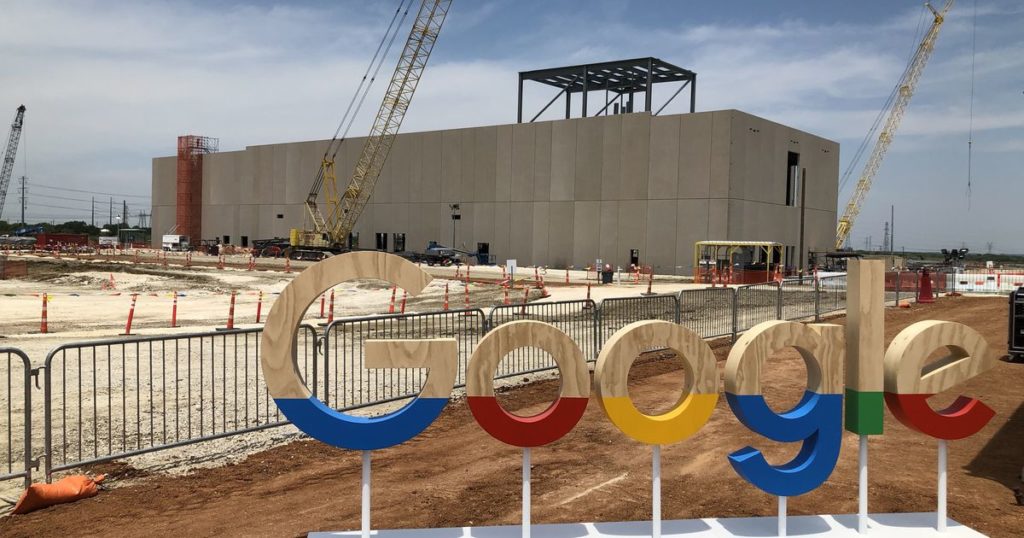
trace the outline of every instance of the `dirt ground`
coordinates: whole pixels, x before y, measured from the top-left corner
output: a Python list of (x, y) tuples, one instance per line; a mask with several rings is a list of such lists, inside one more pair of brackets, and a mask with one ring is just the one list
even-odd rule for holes
[[(74, 535), (298, 536), (310, 531), (356, 529), (359, 525), (359, 453), (328, 448), (314, 441), (301, 441), (267, 450), (225, 467), (198, 470), (184, 477), (150, 476), (138, 482), (137, 472), (123, 465), (109, 464), (86, 470), (110, 473), (113, 484), (131, 479), (133, 485), (113, 488), (92, 499), (0, 520), (0, 534), (7, 536)], [(517, 523), (520, 516), (520, 451), (493, 440), (474, 422), (465, 402), (453, 402), (428, 430), (409, 443), (373, 453), (373, 525), (379, 528), (439, 527)], [(650, 515), (650, 451), (619, 433), (593, 400), (580, 424), (562, 440), (533, 451), (533, 518), (536, 523), (639, 520)], [(982, 398), (998, 415), (978, 436), (950, 443), (949, 512), (951, 517), (991, 536), (1019, 536), (1024, 528), (1024, 507), (1016, 505), (1012, 488), (1021, 486), (1019, 475), (1024, 464), (1024, 365), (1001, 360), (994, 369), (972, 380), (957, 392)], [(722, 397), (710, 422), (694, 437), (663, 449), (663, 514), (666, 519), (775, 514), (775, 499), (744, 482), (731, 469), (725, 455), (748, 444), (761, 448), (773, 464), (794, 456), (797, 446), (774, 444), (748, 431), (735, 419)], [(871, 438), (870, 508), (874, 512), (934, 511), (936, 442), (906, 428), (886, 414), (886, 435)], [(982, 332), (997, 355), (1003, 356), (1006, 328), (1005, 299), (958, 297), (886, 312), (887, 339), (912, 322), (929, 318), (964, 322)], [(852, 513), (857, 510), (856, 437), (847, 433), (836, 471), (820, 489), (789, 501), (790, 514)], [(631, 370), (631, 393), (639, 408), (652, 411), (671, 405), (678, 395), (682, 374), (674, 359), (643, 361)], [(791, 349), (773, 358), (773, 366), (765, 375), (766, 398), (778, 410), (794, 404), (804, 387), (805, 368)], [(558, 381), (549, 379), (513, 389), (499, 396), (507, 409), (523, 415), (540, 412), (558, 391)], [(722, 342), (714, 347), (722, 366), (730, 348)], [(936, 405), (953, 399), (953, 393), (936, 396)]]

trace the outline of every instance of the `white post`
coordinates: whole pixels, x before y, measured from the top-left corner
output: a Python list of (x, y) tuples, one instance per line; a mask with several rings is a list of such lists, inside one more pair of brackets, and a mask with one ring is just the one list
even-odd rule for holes
[(531, 508), (530, 501), (530, 476), (531, 472), (530, 465), (530, 447), (523, 448), (522, 481), (522, 524), (521, 529), (523, 538), (530, 538), (530, 512)]
[(783, 537), (787, 536), (786, 520), (787, 514), (787, 496), (778, 496), (778, 536)]
[(863, 534), (867, 533), (868, 503), (868, 435), (860, 435), (859, 440), (859, 500), (858, 523), (858, 533)]
[(370, 451), (364, 450), (362, 453), (362, 497), (361, 522), (362, 538), (370, 538)]
[(940, 439), (938, 443), (938, 456), (937, 517), (937, 525), (936, 527), (938, 532), (946, 532), (947, 507), (947, 441)]
[(660, 445), (656, 444), (652, 446), (652, 538), (661, 538), (661, 464)]

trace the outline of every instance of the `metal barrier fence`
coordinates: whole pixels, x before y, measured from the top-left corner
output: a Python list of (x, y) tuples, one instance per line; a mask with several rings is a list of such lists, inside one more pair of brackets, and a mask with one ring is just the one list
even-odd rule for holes
[[(596, 360), (598, 349), (598, 330), (597, 307), (592, 300), (577, 300), (539, 303), (528, 303), (524, 305), (502, 305), (493, 308), (488, 317), (487, 330), (491, 330), (503, 324), (520, 320), (533, 320), (552, 324), (573, 339), (580, 348), (585, 359), (589, 361)], [(542, 350), (534, 348), (520, 348), (513, 351), (500, 362), (495, 378), (500, 378), (556, 368), (553, 358)]]
[(485, 318), (482, 310), (472, 309), (414, 314), (388, 315), (336, 320), (326, 328), (323, 338), (324, 365), (322, 378), (324, 386), (322, 398), (327, 405), (337, 409), (350, 409), (392, 401), (417, 395), (427, 375), (423, 369), (366, 369), (364, 347), (366, 340), (377, 339), (409, 339), (454, 338), (458, 341), (459, 359), (456, 382), (459, 387), (465, 384), (465, 370), (472, 352), (484, 332)]
[(732, 288), (705, 288), (681, 291), (678, 295), (679, 305), (679, 323), (698, 334), (703, 338), (713, 338), (734, 335), (733, 312), (736, 291)]
[[(31, 397), (32, 369), (28, 356), (20, 350), (7, 347), (0, 347), (0, 365), (4, 366), (0, 371), (0, 387), (4, 388), (0, 396), (0, 410), (4, 411), (0, 419), (0, 433), (6, 441), (4, 453), (7, 462), (0, 469), (0, 481), (23, 477), (27, 488), (30, 483), (34, 464), (31, 445), (32, 437), (31, 424)], [(16, 441), (23, 441), (23, 444), (15, 445)]]
[[(165, 336), (139, 337), (64, 344), (49, 352), (44, 366), (45, 472), (48, 481), (52, 472), (266, 428), (284, 423), (260, 374), (259, 351), (262, 328)], [(301, 326), (296, 348), (301, 374), (307, 379), (316, 379), (317, 334), (311, 326)]]
[(597, 342), (602, 343), (608, 339), (621, 328), (631, 323), (642, 320), (660, 320), (679, 323), (680, 319), (680, 301), (678, 295), (673, 294), (615, 298), (604, 299), (600, 304), (598, 312), (599, 327), (597, 335)]
[[(63, 344), (48, 354), (43, 367), (33, 370), (26, 354), (11, 348), (1, 348), (0, 387), (7, 389), (0, 397), (0, 454), (6, 454), (6, 466), (0, 468), (0, 480), (23, 478), (29, 483), (39, 454), (48, 480), (58, 471), (286, 424), (263, 383), (259, 363), (261, 328), (231, 331), (127, 338)], [(538, 303), (494, 307), (487, 315), (479, 309), (339, 319), (327, 326), (321, 337), (313, 326), (302, 325), (296, 349), (301, 374), (313, 393), (335, 409), (352, 409), (415, 396), (426, 375), (422, 369), (364, 369), (364, 344), (368, 339), (456, 338), (459, 348), (458, 386), (464, 386), (466, 366), (476, 345), (488, 331), (512, 321), (526, 319), (552, 323), (578, 343), (588, 361), (595, 360), (603, 342), (619, 329), (637, 320), (658, 319), (680, 323), (705, 338), (733, 336), (767, 320), (816, 318), (846, 307), (846, 276), (837, 276), (735, 287), (687, 290), (676, 294), (607, 299), (598, 305), (591, 300)], [(502, 361), (496, 379), (555, 368), (554, 360), (541, 350), (517, 349)], [(43, 370), (43, 397), (35, 402), (36, 417), (43, 415), (41, 453), (34, 455), (32, 433), (32, 378)], [(893, 287), (902, 287), (904, 279), (897, 275)]]
[(776, 282), (741, 286), (735, 288), (736, 293), (734, 302), (733, 315), (735, 333), (746, 331), (760, 323), (782, 318), (782, 310), (781, 285)]
[(818, 286), (818, 306), (815, 310), (815, 316), (817, 320), (822, 314), (826, 314), (844, 310), (846, 307), (847, 275), (837, 275), (835, 276), (823, 277), (819, 279)]

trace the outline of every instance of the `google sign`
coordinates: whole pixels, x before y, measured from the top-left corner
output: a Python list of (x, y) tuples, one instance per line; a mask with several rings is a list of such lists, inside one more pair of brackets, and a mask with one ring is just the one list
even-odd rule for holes
[[(982, 401), (961, 395), (949, 408), (933, 411), (926, 400), (996, 365), (982, 336), (968, 326), (944, 321), (923, 321), (905, 328), (885, 349), (883, 335), (883, 269), (881, 261), (852, 261), (848, 278), (848, 325), (806, 324), (784, 321), (765, 322), (748, 331), (734, 345), (725, 364), (724, 386), (720, 387), (715, 358), (706, 341), (681, 325), (663, 321), (638, 321), (622, 328), (603, 345), (591, 378), (580, 346), (556, 327), (536, 321), (518, 321), (500, 325), (486, 334), (473, 352), (466, 371), (468, 404), (478, 425), (498, 441), (524, 449), (524, 534), (528, 532), (528, 449), (552, 443), (570, 432), (583, 416), (593, 391), (606, 417), (627, 437), (656, 447), (682, 441), (700, 430), (714, 412), (721, 387), (732, 412), (748, 429), (777, 442), (802, 443), (799, 453), (790, 462), (771, 466), (756, 447), (736, 447), (727, 456), (734, 470), (753, 486), (783, 499), (812, 491), (829, 478), (839, 457), (843, 429), (862, 435), (861, 532), (866, 532), (866, 436), (882, 434), (884, 406), (904, 425), (941, 441), (965, 438), (978, 432), (995, 414)], [(300, 273), (283, 291), (271, 310), (264, 330), (261, 363), (266, 384), (278, 407), (298, 428), (319, 441), (341, 448), (370, 451), (396, 445), (418, 436), (442, 413), (454, 387), (458, 365), (456, 339), (372, 340), (365, 344), (366, 368), (427, 368), (428, 375), (419, 396), (397, 411), (371, 418), (350, 415), (328, 408), (306, 387), (297, 367), (295, 348), (297, 330), (307, 308), (326, 290), (344, 281), (376, 278), (401, 287), (415, 297), (432, 279), (419, 267), (399, 257), (379, 252), (355, 252), (329, 258)], [(502, 357), (523, 346), (543, 349), (555, 360), (562, 380), (559, 398), (542, 413), (523, 418), (504, 411), (495, 398), (493, 379)], [(632, 363), (643, 350), (669, 348), (682, 358), (689, 383), (677, 404), (665, 413), (650, 416), (636, 409), (627, 392), (627, 376)], [(791, 347), (797, 350), (806, 364), (809, 384), (799, 404), (782, 414), (771, 410), (761, 393), (761, 374), (773, 353)], [(940, 490), (939, 530), (945, 525), (944, 494)], [(943, 347), (949, 354), (929, 363), (929, 355)], [(364, 493), (368, 495), (368, 456), (364, 458)], [(368, 508), (364, 507), (364, 532), (368, 532)]]

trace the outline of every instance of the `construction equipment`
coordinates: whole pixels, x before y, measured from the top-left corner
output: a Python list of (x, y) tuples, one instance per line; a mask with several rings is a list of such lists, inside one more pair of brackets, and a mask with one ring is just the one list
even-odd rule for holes
[[(947, 0), (941, 11), (936, 11), (929, 3), (924, 4), (933, 14), (933, 21), (916, 50), (883, 111), (888, 110), (888, 116), (861, 174), (854, 192), (837, 224), (835, 247), (837, 250), (843, 248), (862, 205), (903, 117), (922, 72), (934, 49), (939, 30), (945, 20), (945, 16), (955, 1)], [(855, 157), (843, 178), (848, 175), (858, 159)]]
[[(339, 190), (335, 173), (335, 157), (341, 142), (335, 136), (324, 155), (319, 171), (305, 203), (308, 218), (305, 230), (292, 229), (290, 242), (293, 247), (310, 248), (338, 252), (349, 249), (348, 238), (373, 192), (374, 188), (411, 101), (451, 4), (451, 0), (422, 0), (415, 20), (365, 144), (345, 190)], [(327, 208), (326, 214), (321, 211), (317, 203), (321, 189), (325, 184)]]
[(22, 105), (17, 108), (17, 112), (12, 125), (2, 165), (0, 169), (0, 217), (2, 217), (2, 213), (11, 176), (13, 171), (14, 161), (21, 135), (26, 107)]

